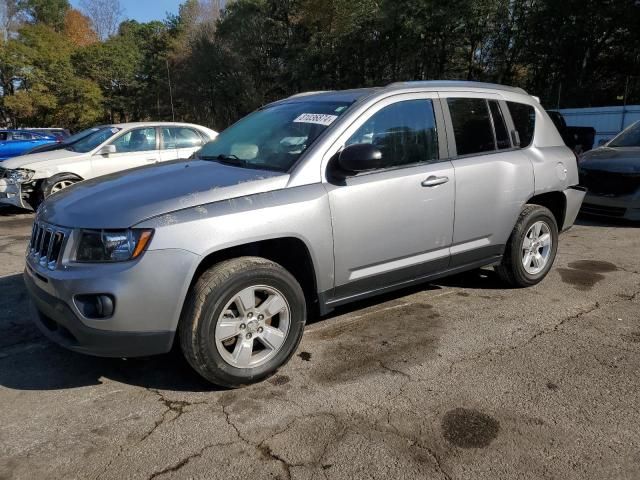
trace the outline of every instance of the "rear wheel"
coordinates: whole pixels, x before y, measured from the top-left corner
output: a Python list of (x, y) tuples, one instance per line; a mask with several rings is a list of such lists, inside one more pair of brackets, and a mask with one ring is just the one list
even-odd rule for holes
[(515, 287), (525, 287), (537, 284), (545, 277), (551, 268), (555, 259), (558, 243), (558, 230), (555, 218), (547, 208), (537, 205), (526, 205), (520, 214), (509, 240), (501, 264), (495, 268), (497, 272), (503, 280)]
[(242, 257), (219, 263), (208, 270), (199, 278), (189, 295), (184, 308), (179, 328), (180, 345), (187, 360), (197, 372), (212, 383), (233, 388), (262, 380), (270, 376), (292, 356), (301, 339), (306, 318), (306, 305), (301, 287), (292, 275), (280, 265), (260, 257)]

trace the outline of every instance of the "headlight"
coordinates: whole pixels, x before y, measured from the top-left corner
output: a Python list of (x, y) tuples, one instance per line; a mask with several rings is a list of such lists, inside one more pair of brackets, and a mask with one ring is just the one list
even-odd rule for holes
[(126, 230), (85, 230), (81, 231), (75, 260), (79, 262), (118, 262), (132, 260), (138, 257), (144, 252), (148, 245), (153, 233), (153, 229), (130, 229)]
[(21, 183), (28, 182), (34, 176), (35, 172), (31, 170), (23, 169), (15, 169), (13, 170), (6, 170), (5, 177), (10, 180), (16, 183)]

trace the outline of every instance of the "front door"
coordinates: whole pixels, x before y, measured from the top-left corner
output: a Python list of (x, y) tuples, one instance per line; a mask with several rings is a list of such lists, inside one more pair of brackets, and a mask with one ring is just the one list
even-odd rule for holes
[[(367, 142), (378, 147), (387, 165), (381, 169), (350, 176), (339, 182), (328, 181), (328, 194), (332, 214), (335, 260), (335, 288), (333, 297), (335, 302), (409, 281), (447, 268), (449, 260), (449, 247), (452, 241), (455, 186), (453, 165), (446, 158), (445, 139), (439, 102), (435, 94), (422, 93), (387, 99), (375, 105), (347, 130), (343, 146)], [(336, 168), (332, 160), (327, 169)]]
[(110, 144), (116, 146), (116, 152), (106, 155), (101, 155), (97, 154), (92, 157), (92, 165), (94, 176), (100, 176), (124, 170), (151, 164), (156, 163), (160, 160), (157, 131), (155, 127), (149, 127), (145, 128), (137, 128), (128, 131), (114, 139)]

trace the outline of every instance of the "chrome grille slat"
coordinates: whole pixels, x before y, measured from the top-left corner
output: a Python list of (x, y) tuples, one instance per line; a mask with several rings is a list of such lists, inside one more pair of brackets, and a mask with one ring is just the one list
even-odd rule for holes
[(68, 238), (69, 230), (42, 222), (34, 222), (27, 255), (30, 260), (37, 264), (50, 270), (54, 270), (58, 267), (63, 251), (65, 241)]

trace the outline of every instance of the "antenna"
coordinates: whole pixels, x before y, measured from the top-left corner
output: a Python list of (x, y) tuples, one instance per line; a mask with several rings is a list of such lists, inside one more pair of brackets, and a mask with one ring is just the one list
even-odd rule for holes
[(172, 121), (175, 122), (175, 116), (173, 100), (172, 91), (172, 87), (170, 73), (169, 67), (168, 60), (169, 59), (165, 58), (166, 67), (167, 71), (167, 76), (169, 89), (170, 99), (172, 117)]

